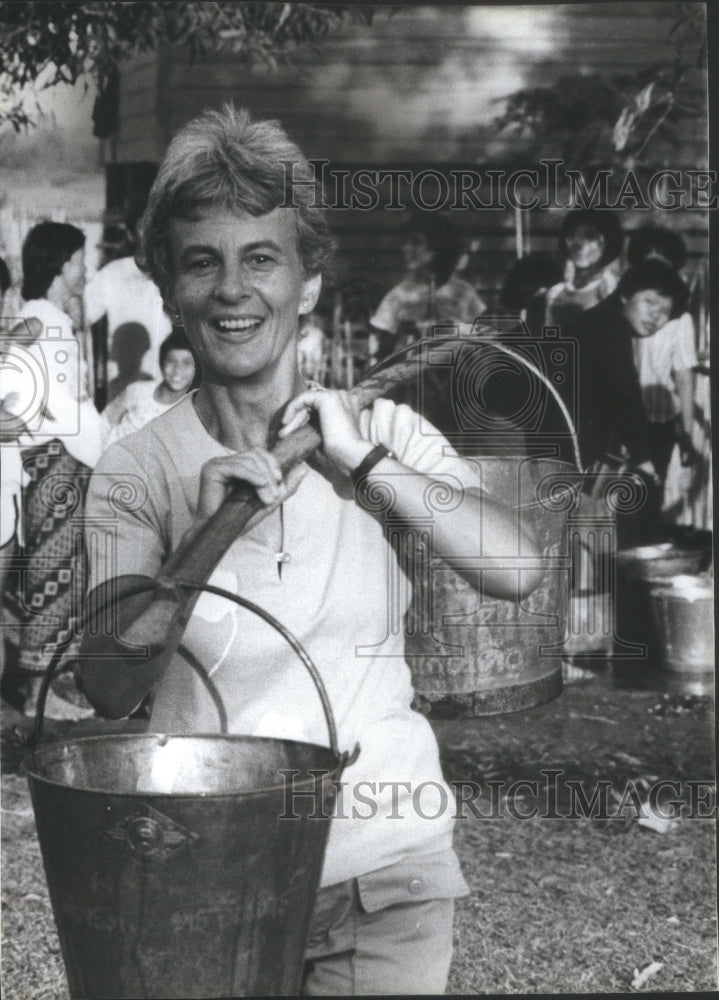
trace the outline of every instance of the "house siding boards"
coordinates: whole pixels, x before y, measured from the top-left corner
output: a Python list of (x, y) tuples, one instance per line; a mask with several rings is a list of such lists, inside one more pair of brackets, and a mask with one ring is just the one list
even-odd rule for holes
[[(580, 73), (607, 77), (670, 61), (674, 50), (668, 35), (678, 13), (673, 3), (603, 3), (515, 7), (429, 6), (379, 9), (372, 27), (352, 25), (315, 45), (302, 47), (278, 71), (249, 72), (228, 54), (193, 62), (185, 51), (172, 50), (159, 56), (142, 56), (123, 72), (121, 88), (121, 125), (116, 146), (117, 162), (159, 159), (171, 134), (205, 107), (217, 107), (230, 99), (251, 109), (256, 116), (279, 118), (307, 155), (350, 167), (436, 165), (506, 163), (516, 158), (512, 143), (499, 141), (492, 123), (502, 96), (522, 87), (550, 84), (565, 75)], [(399, 218), (386, 212), (331, 212), (331, 222), (339, 239), (345, 268), (371, 269), (390, 283), (396, 275)], [(460, 226), (483, 237), (478, 268), (487, 295), (497, 288), (515, 253), (516, 237), (514, 211), (453, 214)], [(656, 162), (675, 169), (707, 166), (706, 122), (687, 122), (680, 146), (652, 147)], [(533, 212), (529, 225), (531, 250), (553, 249), (561, 212)], [(705, 221), (698, 213), (672, 213), (672, 222), (686, 232), (692, 253), (703, 253)]]
[[(314, 46), (302, 47), (292, 55), (292, 63), (275, 71), (248, 72), (228, 54), (192, 61), (185, 50), (172, 50), (163, 68), (155, 56), (142, 55), (123, 73), (121, 114), (124, 121), (117, 147), (118, 161), (127, 161), (125, 143), (139, 141), (132, 125), (124, 120), (138, 102), (152, 112), (163, 111), (157, 122), (157, 132), (173, 131), (204, 108), (232, 98), (261, 116), (278, 116), (303, 142), (307, 154), (338, 160), (380, 164), (399, 160), (440, 161), (487, 158), (486, 138), (494, 139), (491, 120), (498, 107), (496, 99), (523, 86), (541, 85), (572, 73), (612, 75), (670, 60), (674, 51), (668, 35), (677, 15), (673, 4), (558, 4), (547, 7), (407, 7), (392, 15), (381, 8), (371, 28), (354, 25)], [(705, 139), (700, 122), (695, 142)], [(148, 90), (155, 86), (155, 100)]]

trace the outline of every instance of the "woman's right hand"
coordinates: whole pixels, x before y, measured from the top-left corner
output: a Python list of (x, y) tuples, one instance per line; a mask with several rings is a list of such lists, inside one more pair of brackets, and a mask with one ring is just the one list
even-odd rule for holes
[(308, 470), (308, 466), (304, 463), (294, 467), (284, 478), (278, 461), (272, 453), (260, 447), (254, 447), (248, 451), (210, 459), (202, 467), (197, 516), (203, 521), (212, 516), (222, 504), (228, 491), (236, 480), (242, 480), (251, 484), (255, 489), (261, 502), (265, 505), (263, 516), (273, 510), (295, 492)]

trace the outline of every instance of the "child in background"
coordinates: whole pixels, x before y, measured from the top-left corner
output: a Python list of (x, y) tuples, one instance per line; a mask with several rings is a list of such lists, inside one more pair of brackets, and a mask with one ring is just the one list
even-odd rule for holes
[(566, 260), (564, 278), (547, 291), (545, 325), (562, 325), (574, 322), (581, 313), (596, 306), (615, 290), (618, 279), (618, 270), (616, 262), (622, 250), (623, 236), (620, 224), (615, 214), (607, 209), (578, 209), (567, 213), (560, 231), (560, 249)]
[[(632, 339), (633, 353), (642, 393), (642, 398), (648, 421), (653, 464), (664, 483), (675, 444), (679, 445), (682, 467), (694, 464), (696, 454), (692, 439), (694, 400), (694, 369), (697, 364), (694, 321), (682, 304), (680, 312), (649, 335), (635, 335)], [(630, 268), (646, 260), (662, 261), (678, 275), (686, 261), (686, 247), (680, 235), (664, 227), (645, 226), (631, 234), (627, 251), (627, 260)]]
[(486, 311), (486, 306), (472, 285), (453, 273), (461, 254), (462, 248), (455, 230), (447, 220), (437, 214), (413, 212), (402, 248), (405, 267), (405, 277), (387, 293), (369, 322), (374, 329), (374, 338), (380, 342), (376, 351), (370, 344), (370, 354), (381, 357), (429, 334), (434, 325), (458, 325), (468, 332), (475, 319)]
[(104, 437), (105, 447), (136, 431), (174, 405), (189, 391), (199, 385), (199, 362), (195, 352), (182, 329), (174, 328), (170, 335), (160, 344), (159, 361), (162, 379), (159, 383), (142, 380), (131, 383), (123, 392), (110, 402), (103, 412), (103, 416), (109, 425)]
[[(85, 491), (90, 472), (102, 452), (102, 420), (88, 394), (87, 367), (69, 312), (82, 293), (85, 281), (84, 232), (67, 223), (41, 222), (30, 230), (22, 246), (24, 304), (17, 312), (18, 323), (9, 336), (0, 371), (0, 399), (3, 405), (3, 457), (2, 496), (4, 558), (15, 548), (21, 570), (7, 574), (3, 596), (3, 625), (8, 659), (3, 677), (5, 694), (13, 671), (22, 710), (33, 714), (40, 677), (54, 651), (62, 651), (64, 666), (72, 666), (79, 646), (72, 625), (80, 611), (78, 597), (84, 590), (85, 555), (81, 530)], [(46, 705), (47, 717), (78, 718), (93, 713), (69, 677), (57, 677)]]

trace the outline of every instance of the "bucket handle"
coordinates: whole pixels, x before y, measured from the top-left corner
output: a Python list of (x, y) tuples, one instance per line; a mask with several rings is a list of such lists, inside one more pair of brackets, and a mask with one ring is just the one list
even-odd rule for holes
[(501, 342), (490, 341), (491, 346), (523, 365), (539, 379), (552, 395), (567, 425), (572, 445), (574, 461), (578, 471), (581, 475), (583, 469), (577, 432), (569, 411), (560, 394), (549, 378), (535, 365), (531, 361)]
[[(149, 580), (129, 589), (119, 596), (119, 600), (156, 590), (176, 591), (183, 588), (197, 592), (207, 592), (226, 598), (260, 617), (284, 638), (306, 668), (314, 684), (321, 702), (327, 725), (330, 747), (335, 757), (343, 763), (343, 767), (354, 762), (360, 752), (358, 743), (351, 753), (339, 751), (336, 724), (327, 691), (318, 669), (301, 643), (281, 622), (265, 609), (248, 599), (208, 583), (204, 584), (182, 579)], [(36, 746), (42, 737), (46, 701), (52, 679), (58, 672), (63, 648), (56, 651), (44, 673), (38, 694), (36, 717), (32, 740)], [(95, 616), (106, 609), (114, 595), (109, 594), (99, 606), (86, 610), (77, 623), (76, 635), (83, 629), (91, 615)], [(227, 735), (227, 721), (221, 701), (218, 710), (222, 735)], [(187, 661), (199, 675), (202, 668), (190, 657)]]
[(471, 345), (494, 349), (512, 359), (534, 375), (548, 390), (566, 423), (571, 442), (574, 463), (579, 473), (584, 472), (583, 468), (577, 432), (569, 410), (557, 388), (543, 371), (528, 358), (499, 339), (495, 339), (488, 335), (479, 335), (474, 332), (468, 336), (434, 336), (409, 344), (386, 357), (350, 391), (360, 399), (360, 406), (366, 406), (377, 396), (408, 380), (420, 364), (419, 357), (413, 356), (424, 347), (461, 346)]

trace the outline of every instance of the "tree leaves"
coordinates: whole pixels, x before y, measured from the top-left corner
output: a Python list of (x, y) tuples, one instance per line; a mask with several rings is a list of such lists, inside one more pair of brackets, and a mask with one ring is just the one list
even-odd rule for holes
[(329, 4), (202, 2), (63, 2), (2, 0), (0, 8), (0, 122), (9, 121), (17, 131), (33, 124), (33, 115), (23, 103), (21, 90), (31, 84), (44, 89), (60, 82), (73, 83), (83, 74), (91, 74), (102, 93), (121, 62), (131, 55), (151, 51), (165, 44), (188, 46), (194, 57), (230, 51), (249, 66), (274, 66), (300, 44), (317, 41), (348, 21), (370, 24), (375, 8)]
[(539, 159), (544, 155), (562, 156), (568, 166), (581, 168), (591, 163), (620, 163), (626, 167), (642, 162), (654, 137), (675, 145), (680, 141), (676, 126), (684, 119), (706, 117), (706, 34), (702, 11), (693, 4), (681, 4), (669, 35), (676, 51), (671, 61), (650, 66), (636, 73), (605, 78), (599, 75), (569, 75), (561, 77), (553, 87), (520, 89), (506, 99), (503, 112), (495, 120), (496, 126), (524, 144), (524, 154)]

